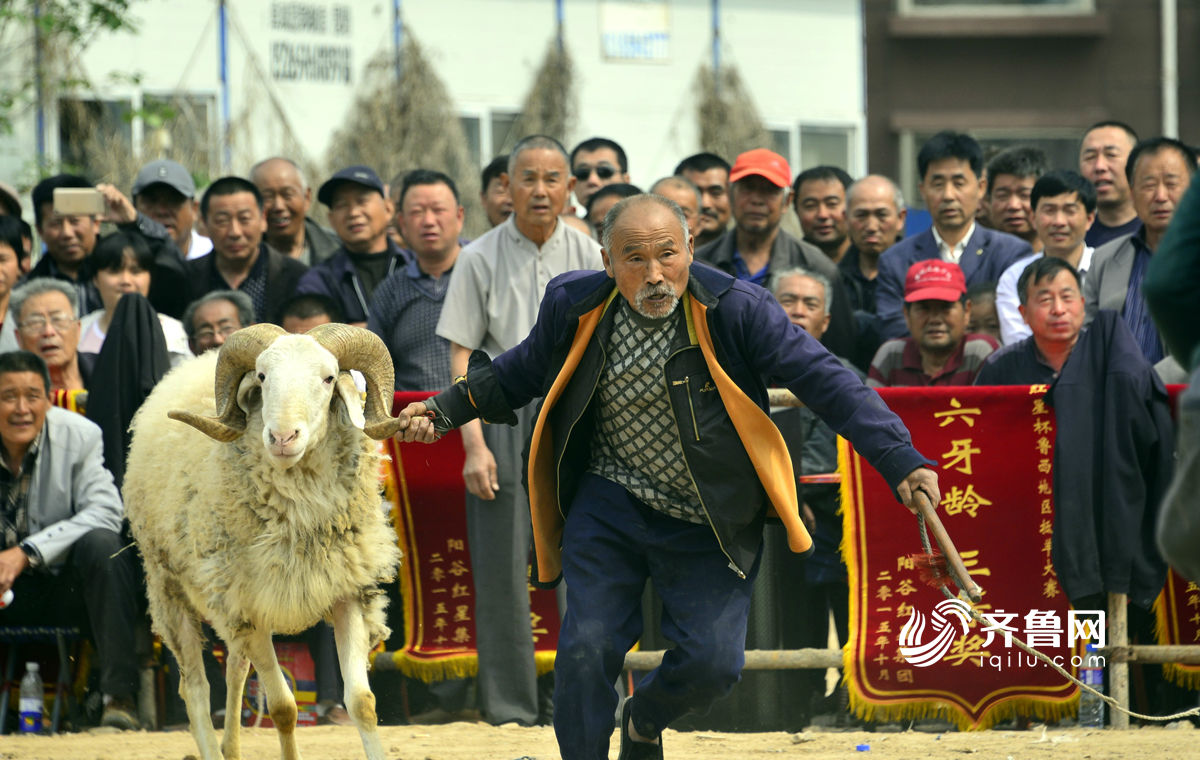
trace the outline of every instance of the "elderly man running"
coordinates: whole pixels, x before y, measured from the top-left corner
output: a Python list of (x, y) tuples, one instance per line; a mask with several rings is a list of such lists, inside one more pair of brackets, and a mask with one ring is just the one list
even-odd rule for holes
[(664, 197), (641, 195), (623, 200), (607, 214), (603, 231), (605, 272), (572, 272), (551, 280), (531, 334), (520, 344), (490, 361), (482, 351), (472, 354), (466, 375), (441, 394), (403, 410), (411, 419), (403, 440), (424, 441), (475, 418), (512, 423), (515, 409), (543, 396), (531, 442), (528, 478), (536, 551), (536, 582), (552, 585), (565, 578), (568, 603), (556, 660), (555, 730), (564, 760), (606, 759), (618, 696), (613, 688), (626, 652), (643, 632), (640, 602), (646, 580), (652, 581), (664, 604), (663, 633), (678, 644), (641, 683), (622, 709), (620, 759), (662, 758), (662, 729), (688, 712), (706, 709), (741, 677), (750, 594), (762, 551), (762, 525), (771, 508), (783, 519), (792, 551), (809, 551), (812, 543), (798, 515), (795, 481), (785, 443), (767, 415), (766, 378), (792, 390), (880, 471), (911, 510), (918, 489), (939, 503), (938, 478), (912, 444), (906, 428), (873, 391), (787, 316), (768, 291), (692, 261), (693, 241), (681, 209)]

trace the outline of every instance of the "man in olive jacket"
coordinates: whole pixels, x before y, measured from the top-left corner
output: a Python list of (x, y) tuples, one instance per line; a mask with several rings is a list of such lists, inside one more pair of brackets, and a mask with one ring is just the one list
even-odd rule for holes
[(555, 729), (564, 760), (606, 758), (617, 696), (613, 686), (626, 652), (643, 631), (639, 600), (648, 579), (664, 600), (663, 633), (678, 644), (641, 683), (622, 709), (620, 759), (662, 758), (660, 732), (675, 719), (726, 694), (740, 677), (751, 590), (761, 554), (763, 521), (771, 510), (784, 522), (792, 551), (809, 552), (812, 543), (799, 517), (795, 480), (785, 443), (769, 417), (765, 377), (791, 389), (835, 430), (849, 438), (913, 510), (918, 489), (939, 503), (937, 480), (897, 417), (849, 370), (788, 318), (769, 292), (702, 265), (692, 266), (692, 241), (682, 211), (668, 199), (641, 194), (620, 202), (606, 217), (603, 236), (605, 272), (573, 272), (551, 280), (531, 335), (493, 361), (476, 351), (461, 383), (403, 411), (412, 421), (402, 437), (420, 441), (479, 416), (487, 422), (509, 422), (515, 409), (543, 396), (529, 449), (527, 473), (536, 549), (535, 582), (567, 584), (567, 607), (556, 660)]

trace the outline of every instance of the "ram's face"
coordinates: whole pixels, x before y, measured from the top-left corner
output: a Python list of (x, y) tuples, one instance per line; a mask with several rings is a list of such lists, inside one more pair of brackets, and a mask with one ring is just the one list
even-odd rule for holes
[(281, 469), (286, 469), (301, 459), (309, 448), (322, 439), (328, 426), (333, 396), (339, 389), (339, 368), (335, 357), (309, 337), (301, 335), (280, 337), (258, 356), (253, 377), (247, 376), (239, 390), (239, 402), (244, 406), (253, 405), (256, 392), (261, 397), (262, 439), (270, 460)]

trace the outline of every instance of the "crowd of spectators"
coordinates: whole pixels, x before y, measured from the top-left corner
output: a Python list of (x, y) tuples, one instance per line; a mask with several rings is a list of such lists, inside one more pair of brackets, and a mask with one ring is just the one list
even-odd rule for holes
[[(0, 182), (0, 417), (4, 454), (0, 469), (0, 514), (5, 544), (0, 554), (0, 591), (12, 585), (19, 601), (36, 595), (34, 583), (77, 577), (80, 608), (99, 644), (108, 726), (135, 726), (130, 686), (115, 675), (112, 615), (98, 616), (95, 577), (128, 569), (97, 571), (95, 550), (50, 541), (63, 524), (95, 522), (95, 530), (119, 530), (117, 492), (95, 491), (97, 457), (121, 456), (94, 446), (58, 451), (60, 413), (45, 409), (92, 387), (108, 346), (130, 339), (125, 296), (153, 306), (170, 366), (222, 345), (232, 332), (256, 322), (274, 322), (295, 333), (329, 320), (363, 326), (381, 336), (392, 354), (397, 390), (436, 390), (466, 371), (475, 350), (495, 356), (528, 334), (549, 279), (571, 269), (602, 269), (599, 239), (608, 209), (645, 188), (678, 204), (694, 237), (695, 260), (771, 290), (794, 322), (875, 387), (1069, 382), (1082, 384), (1116, 368), (1141, 380), (1123, 391), (1142, 394), (1153, 429), (1164, 379), (1178, 382), (1191, 357), (1171, 357), (1142, 296), (1141, 281), (1198, 166), (1196, 149), (1166, 136), (1141, 140), (1129, 125), (1106, 120), (1082, 133), (1078, 166), (1053, 167), (1036, 147), (1014, 146), (990, 158), (970, 135), (944, 130), (927, 141), (916, 156), (918, 189), (933, 226), (906, 236), (908, 207), (895, 180), (875, 173), (855, 178), (839, 166), (808, 166), (794, 176), (786, 158), (762, 147), (729, 158), (703, 152), (681, 159), (672, 176), (637, 178), (622, 147), (611, 138), (590, 138), (569, 151), (550, 137), (530, 136), (482, 169), (480, 198), (491, 231), (463, 240), (464, 209), (456, 181), (435, 166), (415, 168), (386, 183), (368, 165), (340, 168), (321, 183), (314, 197), (328, 212), (329, 229), (313, 219), (314, 191), (295, 161), (273, 156), (198, 189), (189, 168), (167, 159), (148, 162), (128, 190), (67, 173), (44, 178), (30, 192), (32, 230), (17, 191)], [(516, 428), (470, 424), (463, 429), (468, 527), (476, 587), (480, 711), (491, 723), (547, 723), (550, 686), (534, 672), (525, 595), (530, 538), (528, 505), (521, 484), (521, 449), (534, 421), (525, 409)], [(807, 573), (826, 616), (831, 610), (844, 640), (846, 591), (835, 490), (812, 493), (803, 510), (819, 552)], [(833, 468), (831, 432), (811, 416), (783, 414), (778, 418), (802, 472)], [(52, 456), (77, 456), (88, 481), (57, 484), (77, 491), (70, 516), (58, 516), (28, 480)], [(102, 201), (103, 214), (60, 212), (55, 191), (93, 188)], [(323, 668), (322, 714), (343, 721), (332, 665)], [(1154, 555), (1139, 564), (1150, 586), (1163, 561)], [(1092, 594), (1122, 585), (1107, 576), (1082, 585)], [(803, 236), (793, 238), (780, 222), (794, 209)], [(328, 662), (332, 633), (314, 632)], [(446, 704), (461, 704), (461, 687), (442, 692)], [(1, 626), (23, 608), (19, 603), (0, 613)]]

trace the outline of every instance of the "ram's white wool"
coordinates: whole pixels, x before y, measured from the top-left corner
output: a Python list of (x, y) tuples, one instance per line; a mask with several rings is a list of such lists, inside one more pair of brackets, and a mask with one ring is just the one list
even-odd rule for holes
[(186, 362), (165, 376), (136, 415), (124, 490), (127, 513), (145, 563), (150, 608), (156, 630), (179, 659), (191, 728), (204, 760), (239, 757), (238, 720), (228, 719), (220, 749), (208, 713), (208, 686), (201, 663), (201, 621), (208, 622), (229, 647), (227, 715), (237, 715), (249, 662), (262, 674), (272, 718), (280, 728), (283, 758), (297, 758), (294, 737), (296, 706), (278, 668), (271, 642), (271, 633), (297, 633), (324, 619), (334, 624), (346, 688), (345, 704), (358, 726), (369, 759), (383, 758), (376, 731), (375, 703), (366, 680), (368, 651), (388, 634), (380, 584), (394, 579), (400, 558), (395, 536), (381, 509), (378, 445), (363, 434), (363, 402), (331, 354), (307, 336), (279, 337), (259, 355), (255, 371), (244, 374), (238, 387), (238, 402), (247, 415), (243, 435), (224, 444), (182, 422), (167, 418), (168, 411), (182, 409), (210, 416), (215, 414), (214, 383), (216, 351)]

